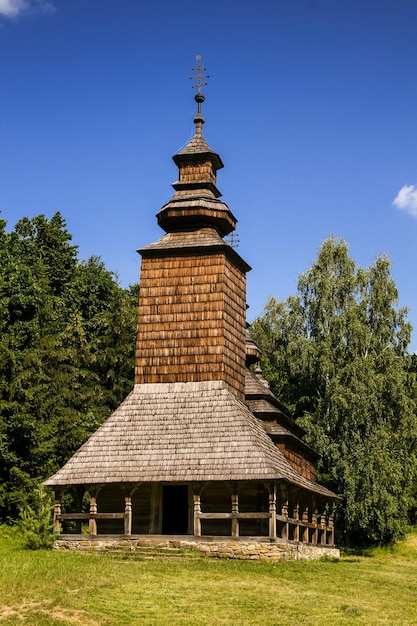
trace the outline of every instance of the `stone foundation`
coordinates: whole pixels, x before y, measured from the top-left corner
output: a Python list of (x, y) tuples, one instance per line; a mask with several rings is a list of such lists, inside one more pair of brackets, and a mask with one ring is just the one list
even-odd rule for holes
[(191, 537), (187, 539), (182, 536), (177, 538), (156, 536), (147, 538), (103, 536), (74, 535), (70, 536), (62, 536), (55, 541), (54, 549), (63, 550), (68, 550), (110, 552), (122, 552), (135, 553), (146, 556), (146, 551), (161, 555), (189, 550), (210, 557), (244, 560), (297, 560), (301, 559), (312, 560), (323, 558), (340, 558), (340, 552), (338, 548), (295, 542), (287, 542), (280, 540), (257, 538), (247, 538), (236, 540), (228, 538), (201, 538)]

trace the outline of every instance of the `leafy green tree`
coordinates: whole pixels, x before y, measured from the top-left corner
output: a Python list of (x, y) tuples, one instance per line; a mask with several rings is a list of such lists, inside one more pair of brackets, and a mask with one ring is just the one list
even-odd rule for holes
[(130, 390), (133, 384), (134, 344), (136, 309), (132, 290), (122, 289), (98, 257), (93, 257), (85, 262), (80, 262), (62, 216), (58, 212), (49, 220), (42, 215), (31, 219), (24, 218), (7, 234), (5, 221), (0, 222), (0, 519), (13, 520), (39, 482), (58, 469), (102, 422)]
[(406, 360), (411, 327), (406, 320), (407, 309), (398, 308), (398, 293), (390, 271), (390, 260), (382, 255), (367, 269), (358, 268), (348, 254), (348, 246), (345, 241), (332, 237), (324, 242), (312, 267), (299, 278), (298, 293), (281, 304), (270, 298), (263, 314), (253, 323), (251, 332), (263, 352), (264, 375), (270, 380), (272, 388), (292, 409), (300, 424), (306, 431), (306, 441), (319, 453), (318, 479), (342, 496), (344, 501), (339, 514), (339, 524), (348, 542), (388, 542), (400, 536), (406, 526), (411, 487), (415, 473), (417, 426), (416, 406)]

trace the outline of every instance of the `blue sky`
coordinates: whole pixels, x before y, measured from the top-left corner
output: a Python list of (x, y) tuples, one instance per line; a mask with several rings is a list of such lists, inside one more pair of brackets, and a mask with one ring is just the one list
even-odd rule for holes
[(248, 320), (260, 313), (269, 295), (281, 300), (296, 292), (298, 275), (311, 266), (321, 242), (331, 234), (347, 239), (352, 256), (361, 267), (373, 263), (377, 255), (385, 252), (392, 260), (392, 272), (399, 290), (401, 305), (410, 307), (409, 319), (416, 329), (410, 349), (417, 351), (417, 2), (413, 0), (210, 0), (0, 0), (0, 210), (10, 229), (20, 217), (62, 212), (82, 259), (97, 254), (125, 285), (138, 281), (140, 257), (134, 252), (162, 235), (154, 215), (170, 197), (177, 172), (171, 157), (192, 138), (195, 107), (189, 76), (198, 53), (210, 76), (203, 112), (205, 118), (204, 135), (211, 148), (219, 153), (226, 167), (218, 173), (218, 188), (238, 220), (239, 252), (254, 269), (248, 274)]

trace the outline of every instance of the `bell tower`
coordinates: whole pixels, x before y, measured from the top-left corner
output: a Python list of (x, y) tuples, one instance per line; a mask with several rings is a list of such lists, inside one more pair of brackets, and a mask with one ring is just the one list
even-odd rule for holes
[(173, 185), (175, 192), (169, 202), (162, 207), (157, 215), (158, 223), (166, 234), (158, 241), (140, 250), (142, 257), (135, 368), (135, 383), (189, 382), (223, 380), (241, 400), (244, 396), (246, 304), (246, 272), (251, 268), (223, 238), (236, 228), (236, 219), (226, 204), (219, 200), (221, 195), (217, 187), (217, 171), (223, 167), (220, 156), (209, 147), (202, 134), (203, 119), (202, 106), (205, 99), (201, 92), (204, 69), (198, 56), (195, 79), (197, 111), (194, 121), (195, 134), (186, 147), (172, 158), (178, 168), (178, 179)]

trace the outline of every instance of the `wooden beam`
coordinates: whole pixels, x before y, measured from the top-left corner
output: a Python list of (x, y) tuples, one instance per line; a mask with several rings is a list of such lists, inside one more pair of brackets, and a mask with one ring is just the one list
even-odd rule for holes
[(246, 513), (200, 513), (199, 516), (200, 519), (267, 519), (271, 516), (269, 512), (258, 512), (260, 513), (252, 512)]
[(88, 513), (72, 513), (70, 514), (63, 514), (59, 515), (59, 520), (74, 520), (72, 521), (95, 519), (125, 519), (125, 513), (98, 513), (94, 514)]

